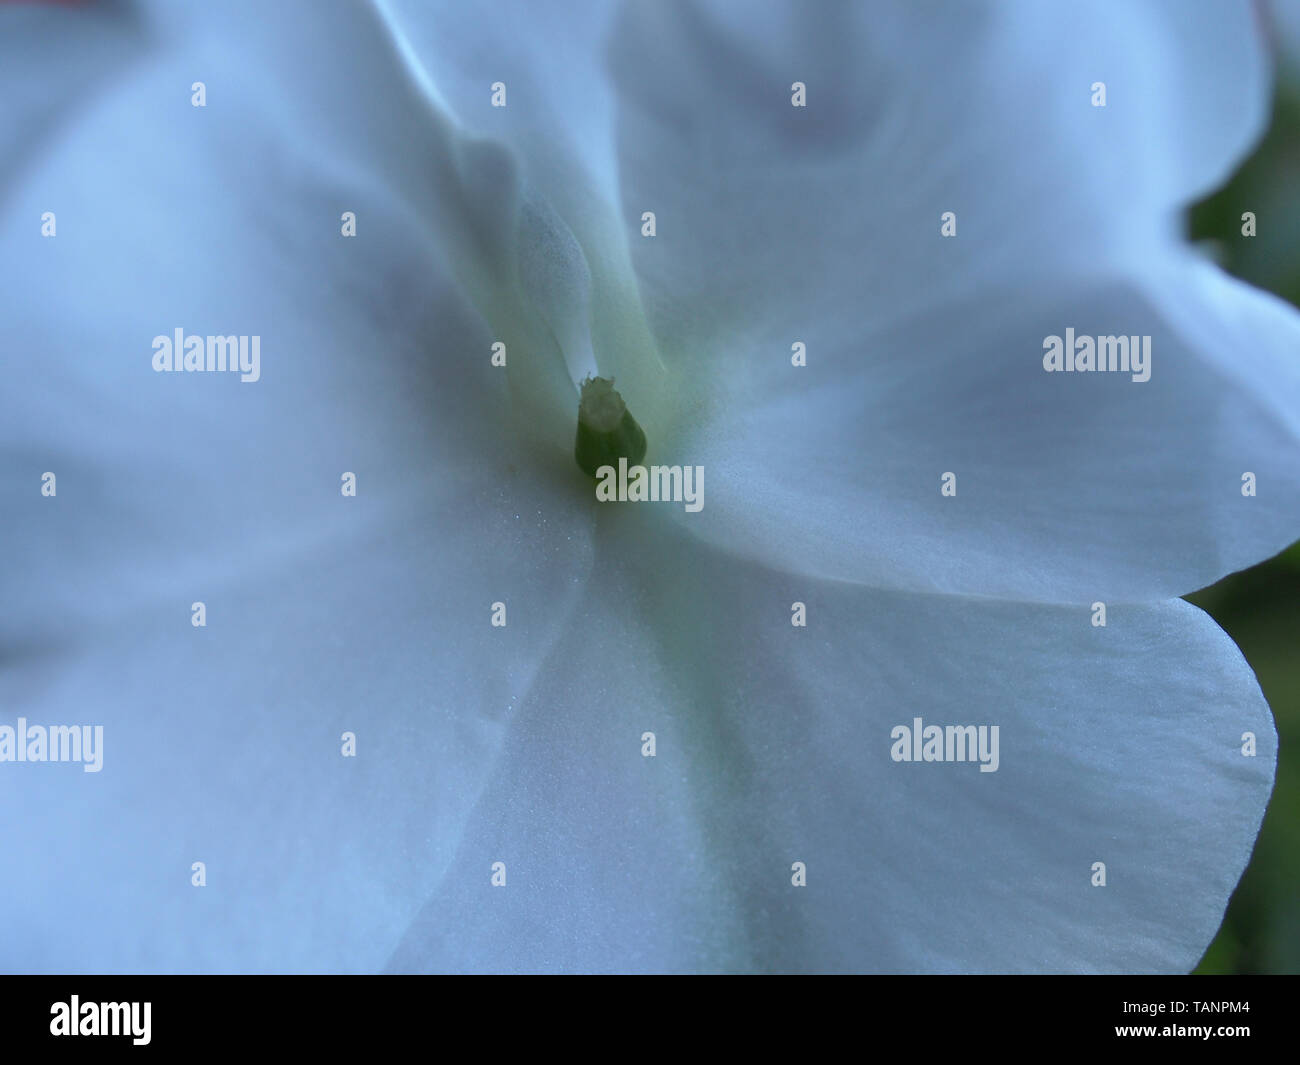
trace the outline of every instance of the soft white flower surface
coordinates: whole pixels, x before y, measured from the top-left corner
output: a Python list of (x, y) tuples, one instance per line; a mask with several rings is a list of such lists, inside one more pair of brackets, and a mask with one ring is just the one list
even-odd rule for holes
[[(0, 723), (102, 724), (105, 765), (0, 764), (0, 966), (13, 970), (1187, 971), (1211, 939), (1250, 852), (1271, 787), (1276, 743), (1269, 711), (1240, 652), (1202, 612), (1172, 598), (1282, 549), (1300, 528), (1300, 325), (1293, 310), (1196, 260), (1180, 241), (1180, 210), (1225, 179), (1267, 122), (1268, 60), (1250, 3), (721, 5), (660, 3), (303, 4), (0, 10), (0, 281), (6, 386), (0, 400)], [(650, 440), (647, 461), (705, 466), (707, 506), (599, 504), (572, 459), (577, 378), (591, 368), (613, 378)], [(1065, 331), (1153, 336), (1152, 379), (1043, 373), (1042, 338)], [(890, 730), (914, 720), (1000, 727), (999, 768), (892, 761)], [(262, 377), (152, 372), (153, 337), (260, 335)], [(941, 212), (957, 212), (958, 237), (939, 237)], [(1107, 82), (1107, 108), (1089, 105), (1092, 82)], [(957, 472), (958, 496), (939, 495), (942, 472)]]

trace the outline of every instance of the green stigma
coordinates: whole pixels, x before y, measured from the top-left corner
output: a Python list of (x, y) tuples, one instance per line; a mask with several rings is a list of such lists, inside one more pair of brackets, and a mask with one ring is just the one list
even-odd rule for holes
[(575, 445), (575, 459), (579, 467), (590, 476), (596, 477), (598, 469), (603, 466), (617, 467), (619, 458), (626, 458), (629, 466), (638, 464), (645, 455), (647, 446), (645, 433), (629, 412), (620, 394), (614, 389), (612, 380), (588, 377), (582, 382)]

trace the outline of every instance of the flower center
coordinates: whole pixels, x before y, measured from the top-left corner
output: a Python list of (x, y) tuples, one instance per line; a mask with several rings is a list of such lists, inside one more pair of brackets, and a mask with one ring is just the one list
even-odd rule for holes
[(628, 410), (620, 394), (614, 389), (612, 379), (589, 376), (582, 382), (575, 445), (575, 459), (579, 467), (590, 476), (595, 477), (601, 466), (617, 466), (619, 458), (626, 458), (629, 465), (637, 465), (645, 455), (647, 446), (645, 433)]

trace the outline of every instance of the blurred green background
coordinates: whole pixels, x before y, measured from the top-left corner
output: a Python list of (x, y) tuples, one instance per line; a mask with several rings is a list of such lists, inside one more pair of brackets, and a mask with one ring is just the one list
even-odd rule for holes
[[(1208, 612), (1234, 640), (1253, 668), (1274, 714), (1279, 737), (1279, 755), (1275, 790), (1251, 861), (1230, 904), (1222, 927), (1195, 973), (1300, 973), (1300, 546), (1299, 542), (1275, 558), (1185, 598)], [(1300, 67), (1284, 68), (1275, 96), (1273, 123), (1265, 140), (1225, 188), (1194, 208), (1191, 214), (1192, 239), (1213, 242), (1212, 255), (1231, 273), (1300, 305)], [(1241, 215), (1245, 210), (1256, 213), (1257, 236), (1241, 236)]]

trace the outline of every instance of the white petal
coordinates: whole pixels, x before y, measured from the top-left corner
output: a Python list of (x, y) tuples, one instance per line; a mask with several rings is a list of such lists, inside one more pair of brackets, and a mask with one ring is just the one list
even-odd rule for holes
[[(682, 438), (670, 460), (704, 465), (707, 499), (701, 514), (679, 516), (686, 526), (712, 541), (793, 570), (884, 586), (1046, 601), (1140, 600), (1184, 594), (1285, 548), (1300, 527), (1300, 315), (1285, 303), (1229, 278), (1207, 264), (1180, 255), (1149, 264), (1137, 280), (1078, 277), (1032, 290), (994, 289), (864, 339), (831, 324), (809, 336), (820, 355), (805, 368), (791, 369), (787, 388), (764, 401), (757, 388), (742, 388)], [(1066, 338), (1068, 328), (1078, 336), (1151, 336), (1148, 381), (1123, 372), (1045, 372), (1045, 338)], [(942, 495), (944, 474), (954, 474), (955, 496)], [(1254, 475), (1256, 495), (1242, 495), (1246, 473)]]
[[(545, 971), (1187, 971), (1210, 940), (1251, 850), (1271, 786), (1276, 749), (1271, 717), (1246, 662), (1206, 615), (1181, 602), (1114, 608), (1101, 629), (1084, 609), (881, 593), (732, 565), (724, 556), (690, 550), (654, 522), (647, 506), (606, 518), (590, 590), (511, 726), (509, 741), (446, 877), (392, 961), (394, 969)], [(927, 724), (999, 726), (999, 766), (993, 773), (967, 763), (904, 763), (891, 760), (891, 729), (918, 716)], [(791, 626), (791, 602), (807, 604), (807, 628)], [(792, 886), (794, 862), (806, 863), (807, 887)], [(491, 886), (494, 862), (505, 863), (506, 886)], [(656, 757), (642, 757), (645, 732), (655, 732)], [(1096, 862), (1106, 863), (1106, 887), (1092, 887)], [(1257, 755), (1241, 754), (1246, 731), (1256, 735)]]
[[(412, 62), (427, 76), (438, 99), (468, 132), (509, 142), (528, 162), (531, 177), (546, 184), (547, 195), (574, 194), (574, 201), (594, 190), (611, 201), (615, 194), (615, 174), (612, 90), (606, 75), (604, 47), (618, 5), (602, 0), (494, 0), (489, 6), (402, 0), (382, 0), (377, 5), (408, 48)], [(563, 187), (577, 180), (581, 188)]]
[[(1283, 385), (1296, 328), (1288, 314), (1241, 312), (1232, 334), (1187, 335), (1178, 319), (1208, 314), (1200, 281), (1169, 281), (1173, 211), (1221, 179), (1257, 134), (1265, 114), (1268, 81), (1258, 25), (1248, 4), (966, 5), (939, 18), (912, 5), (845, 5), (812, 17), (805, 7), (765, 7), (761, 19), (736, 6), (632, 4), (613, 41), (625, 214), (655, 209), (659, 232), (631, 246), (664, 359), (678, 374), (680, 420), (651, 438), (650, 462), (704, 465), (711, 493), (703, 515), (689, 523), (710, 540), (785, 568), (878, 585), (1050, 601), (1164, 597), (1184, 593), (1283, 548), (1296, 532), (1295, 434), (1271, 415), (1257, 422), (1258, 398)], [(1041, 371), (1042, 340), (1071, 326), (1081, 332), (1157, 334), (1155, 384), (1050, 379)], [(1267, 467), (1269, 500), (1243, 508), (1239, 476)], [(1231, 351), (1271, 350), (1226, 381), (1219, 365)], [(959, 501), (939, 496), (941, 474), (958, 473)], [(1107, 107), (1092, 107), (1093, 80), (1107, 82)], [(941, 212), (956, 212), (957, 236), (941, 236)], [(807, 86), (807, 108), (790, 106), (794, 81)], [(1211, 71), (1221, 59), (1233, 72), (1227, 87)]]
[(1282, 59), (1282, 75), (1294, 82), (1300, 82), (1300, 0), (1270, 0), (1266, 7), (1271, 39)]
[[(31, 370), (21, 392), (6, 391), (0, 445), (11, 459), (2, 466), (6, 495), (20, 503), (3, 531), (12, 565), (5, 568), (3, 601), (25, 628), (44, 612), (59, 624), (121, 612), (155, 595), (158, 580), (228, 573), (294, 552), (307, 540), (378, 519), (377, 507), (401, 511), (412, 494), (440, 490), (451, 470), (486, 487), (488, 464), (536, 454), (511, 450), (507, 372), (490, 364), (493, 336), (457, 293), (440, 252), (455, 253), (458, 236), (439, 228), (449, 217), (474, 224), (450, 165), (440, 158), (439, 181), (405, 204), (389, 180), (403, 155), (383, 138), (401, 129), (383, 126), (379, 105), (404, 77), (377, 30), (372, 39), (359, 39), (365, 25), (329, 19), (305, 32), (333, 25), (338, 81), (371, 90), (339, 117), (356, 128), (356, 144), (318, 120), (289, 121), (287, 114), (307, 108), (289, 81), (253, 94), (232, 79), (248, 56), (219, 47), (200, 57), (185, 50), (134, 73), (62, 133), (62, 139), (4, 203), (0, 284), (14, 297), (0, 330), (7, 351), (24, 352)], [(208, 334), (260, 336), (260, 380), (241, 382), (238, 374), (159, 373), (152, 369), (155, 337)], [(346, 510), (338, 490), (343, 472), (357, 473), (372, 520)], [(543, 342), (511, 361), (509, 372), (525, 379), (545, 362), (563, 368)], [(209, 107), (191, 108), (187, 70), (209, 71)], [(430, 154), (461, 147), (435, 124), (421, 127)], [(568, 472), (563, 451), (538, 463), (537, 477)], [(52, 471), (60, 479), (58, 499), (41, 498), (41, 474)], [(42, 237), (40, 212), (52, 208), (58, 217), (57, 237)], [(357, 237), (342, 237), (341, 214), (357, 214)], [(491, 191), (476, 190), (484, 213), (502, 207)], [(259, 43), (289, 49), (289, 37)]]
[(0, 7), (0, 40), (8, 44), (0, 70), (0, 96), (4, 101), (4, 112), (0, 119), (0, 195), (5, 194), (13, 181), (39, 158), (48, 143), (82, 106), (148, 54), (147, 40), (141, 18), (132, 6), (113, 3), (75, 7), (59, 4), (6, 4)]
[[(70, 762), (0, 765), (0, 842), (6, 858), (0, 901), (5, 916), (0, 968), (10, 971), (371, 971), (383, 964), (443, 869), (500, 744), (509, 714), (570, 605), (573, 575), (583, 559), (582, 538), (559, 535), (560, 516), (543, 502), (515, 523), (488, 488), (412, 502), (403, 521), (310, 545), (274, 569), (196, 585), (170, 608), (142, 611), (121, 619), (117, 631), (71, 646), (43, 642), (8, 647), (4, 726), (102, 726), (102, 769), (91, 773)], [(207, 603), (207, 627), (190, 627), (190, 595)], [(490, 604), (499, 598), (508, 604), (508, 626), (490, 626)], [(205, 862), (206, 887), (191, 886), (193, 862)], [(355, 736), (355, 758), (342, 755), (348, 732)]]
[[(21, 359), (22, 383), (3, 392), (0, 629), (4, 724), (103, 726), (103, 770), (90, 774), (68, 763), (0, 766), (2, 968), (41, 971), (372, 970), (384, 961), (446, 860), (501, 738), (503, 722), (559, 628), (590, 564), (589, 492), (566, 464), (517, 447), (504, 372), (489, 363), (492, 334), (453, 286), (433, 238), (466, 189), (449, 178), (418, 193), (400, 182), (400, 122), (385, 124), (379, 102), (399, 103), (403, 76), (383, 41), (337, 9), (303, 31), (337, 60), (297, 86), (285, 68), (213, 42), (206, 52), (170, 51), (88, 102), (4, 202), (0, 285), (8, 295), (0, 345)], [(189, 335), (260, 336), (260, 379), (243, 383), (236, 373), (154, 373), (152, 340), (179, 327)], [(312, 117), (310, 95), (332, 77), (342, 110)], [(190, 85), (202, 68), (209, 106), (191, 108)], [(403, 111), (434, 153), (440, 130)], [(57, 211), (57, 237), (40, 237), (39, 215)], [(341, 212), (357, 212), (357, 237), (341, 236)], [(191, 887), (192, 862), (206, 862), (208, 887)], [(343, 731), (356, 733), (356, 759), (341, 756)], [(507, 628), (489, 624), (496, 601), (507, 604)], [(191, 626), (191, 603), (205, 603), (207, 627)], [(273, 41), (256, 38), (250, 52), (274, 59)], [(343, 473), (356, 473), (356, 498), (340, 494)], [(42, 496), (42, 473), (56, 473), (57, 495)], [(5, 53), (43, 42), (6, 38)]]
[[(636, 416), (652, 437), (663, 437), (671, 420), (664, 369), (641, 306), (627, 243), (634, 223), (619, 214), (613, 102), (605, 45), (618, 5), (588, 0), (505, 0), (486, 7), (404, 0), (385, 0), (379, 6), (399, 40), (407, 63), (474, 146), (490, 145), (492, 156), (517, 175), (519, 205), (496, 251), (496, 287), (517, 286), (507, 307), (500, 307), (501, 291), (478, 300), (499, 334), (520, 323), (515, 345), (531, 360), (538, 343), (553, 337), (564, 357), (570, 381), (540, 380), (528, 386), (535, 402), (544, 397), (544, 410), (533, 419), (548, 439), (571, 447), (577, 396), (575, 383), (592, 374), (614, 377), (633, 401)], [(465, 182), (471, 189), (480, 182), (470, 176)]]
[[(775, 361), (820, 321), (849, 316), (866, 327), (962, 294), (988, 276), (1035, 278), (1045, 270), (1139, 261), (1170, 226), (1172, 212), (1221, 182), (1263, 128), (1268, 105), (1268, 74), (1260, 29), (1248, 2), (1043, 4), (990, 2), (938, 8), (908, 2), (802, 6), (643, 2), (629, 5), (611, 47), (624, 210), (629, 220), (656, 211), (657, 236), (632, 241), (633, 258), (665, 357), (693, 373), (740, 372)], [(763, 351), (746, 342), (757, 324), (783, 328), (785, 345)], [(941, 237), (941, 215), (955, 212), (958, 236)], [(1093, 107), (1093, 83), (1107, 83), (1107, 105)], [(806, 87), (806, 107), (791, 106), (796, 81)]]

